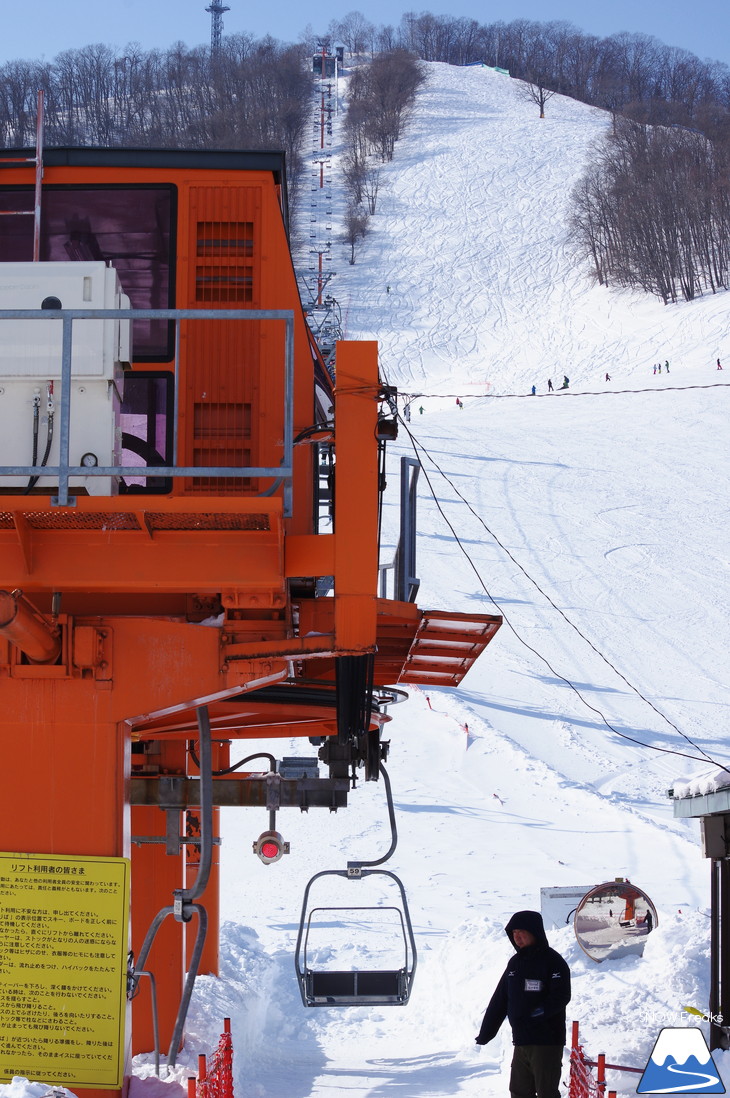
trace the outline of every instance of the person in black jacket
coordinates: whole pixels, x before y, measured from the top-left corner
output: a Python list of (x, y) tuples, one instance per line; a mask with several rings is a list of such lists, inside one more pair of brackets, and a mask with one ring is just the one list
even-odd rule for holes
[(487, 1007), (476, 1042), (484, 1046), (496, 1036), (506, 1017), (512, 1029), (514, 1048), (509, 1085), (511, 1098), (559, 1098), (559, 1087), (566, 1036), (566, 1006), (571, 997), (569, 968), (565, 960), (549, 946), (540, 913), (533, 911), (521, 911), (514, 914), (504, 929), (517, 953), (509, 962)]

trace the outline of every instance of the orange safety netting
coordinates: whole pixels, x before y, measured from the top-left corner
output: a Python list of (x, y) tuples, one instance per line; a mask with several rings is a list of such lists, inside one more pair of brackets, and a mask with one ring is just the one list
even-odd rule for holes
[(230, 1019), (226, 1018), (224, 1022), (224, 1030), (218, 1045), (209, 1062), (205, 1055), (199, 1055), (198, 1078), (189, 1080), (188, 1098), (234, 1098), (233, 1083), (233, 1050), (230, 1026)]
[(592, 1062), (588, 1060), (583, 1048), (575, 1039), (570, 1052), (569, 1098), (601, 1098), (604, 1093), (605, 1084), (600, 1084), (594, 1075), (592, 1069)]
[[(599, 1054), (595, 1061), (588, 1058), (579, 1040), (579, 1023), (575, 1021), (572, 1024), (572, 1036), (570, 1056), (569, 1098), (615, 1098), (616, 1090), (607, 1090), (606, 1077), (606, 1069), (622, 1072), (643, 1075), (643, 1069), (625, 1065), (607, 1063), (604, 1053)], [(592, 1073), (595, 1067), (597, 1073)]]

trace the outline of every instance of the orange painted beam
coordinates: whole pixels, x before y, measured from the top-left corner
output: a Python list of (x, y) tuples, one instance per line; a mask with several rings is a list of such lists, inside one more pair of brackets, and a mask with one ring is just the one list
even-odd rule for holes
[(287, 536), (285, 540), (285, 559), (284, 568), (286, 577), (316, 577), (333, 575), (335, 566), (335, 537), (330, 534)]
[(376, 639), (378, 560), (378, 457), (376, 433), (379, 391), (377, 345), (374, 340), (359, 343), (339, 342), (336, 352), (335, 435), (336, 460), (335, 485), (335, 633), (337, 650), (356, 653), (372, 650)]
[(283, 590), (283, 542), (270, 535), (221, 532), (163, 533), (150, 540), (146, 535), (121, 532), (74, 531), (60, 534), (46, 530), (33, 536), (32, 559), (30, 563), (7, 536), (0, 536), (4, 581), (26, 590), (103, 591), (219, 591), (224, 588), (245, 586), (247, 590)]

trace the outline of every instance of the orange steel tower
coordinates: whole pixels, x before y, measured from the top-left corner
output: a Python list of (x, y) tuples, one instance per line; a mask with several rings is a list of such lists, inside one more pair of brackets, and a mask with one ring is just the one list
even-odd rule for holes
[[(272, 153), (51, 149), (44, 153), (40, 261), (32, 262), (34, 173), (28, 152), (0, 152), (0, 358), (0, 733), (6, 779), (0, 869), (0, 958), (0, 1011), (10, 1022), (0, 1037), (0, 1079), (19, 1074), (70, 1087), (119, 1091), (130, 1054), (154, 1047), (154, 987), (161, 1045), (174, 1057), (183, 1038), (184, 1006), (197, 971), (217, 972), (219, 876), (213, 840), (220, 804), (267, 808), (273, 826), (258, 846), (262, 857), (279, 857), (275, 813), (288, 807), (344, 807), (356, 769), (376, 780), (384, 752), (380, 741), (391, 687), (398, 683), (457, 684), (501, 624), (499, 617), (422, 611), (411, 601), (378, 599), (379, 454), (394, 431), (394, 394), (379, 383), (376, 343), (339, 343), (333, 385), (302, 314), (289, 249), (283, 156)], [(245, 771), (232, 762), (231, 741), (296, 736), (315, 739), (324, 770), (294, 775), (274, 766)]]

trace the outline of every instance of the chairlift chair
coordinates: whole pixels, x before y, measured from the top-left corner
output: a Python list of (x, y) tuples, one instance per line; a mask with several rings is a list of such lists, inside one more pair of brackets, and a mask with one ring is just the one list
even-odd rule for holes
[[(409, 1000), (417, 959), (415, 941), (403, 883), (395, 874), (387, 870), (369, 869), (352, 866), (345, 870), (326, 870), (313, 875), (305, 890), (295, 955), (295, 966), (303, 1004), (307, 1007), (331, 1007), (405, 1005)], [(312, 919), (316, 913), (341, 910), (358, 911), (397, 911), (403, 939), (404, 957), (403, 966), (393, 969), (345, 970), (324, 970), (311, 967), (307, 955), (307, 948)], [(309, 892), (313, 883), (324, 876), (339, 876), (353, 881), (376, 874), (390, 878), (398, 888), (401, 900), (401, 907), (371, 905), (338, 907), (315, 907), (308, 911)]]

